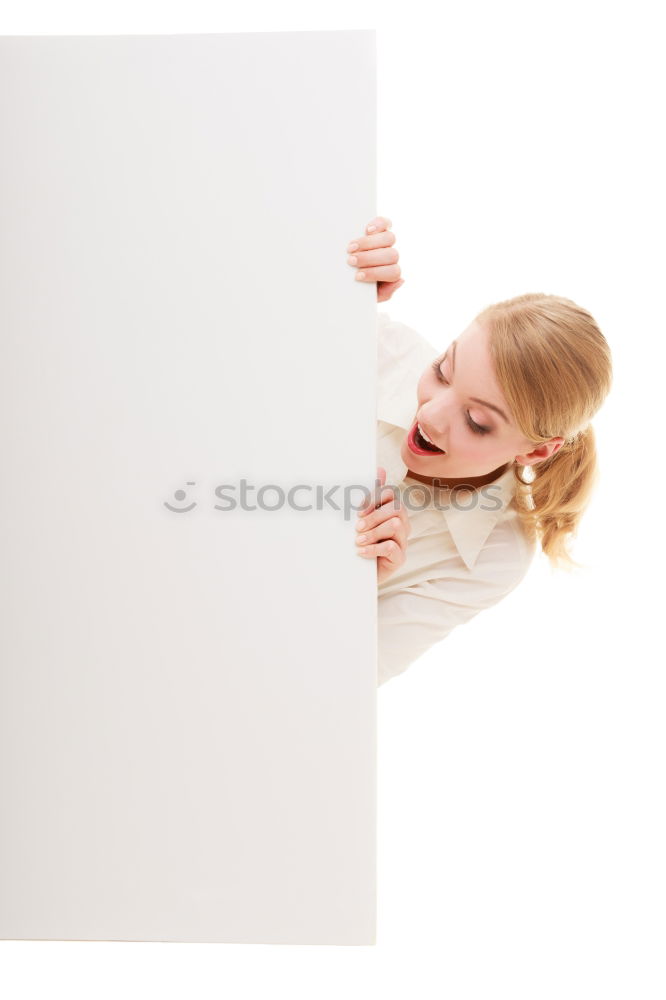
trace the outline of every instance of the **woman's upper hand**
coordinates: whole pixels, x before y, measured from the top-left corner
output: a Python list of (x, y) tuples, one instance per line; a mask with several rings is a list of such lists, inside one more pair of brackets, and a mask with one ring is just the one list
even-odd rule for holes
[(377, 282), (377, 302), (387, 302), (396, 290), (404, 283), (398, 262), (399, 256), (398, 251), (394, 248), (395, 234), (389, 231), (392, 224), (390, 220), (384, 217), (375, 217), (366, 227), (366, 234), (353, 239), (347, 248), (349, 266), (357, 269), (356, 280), (370, 282)]
[(407, 541), (412, 529), (407, 513), (393, 487), (384, 487), (386, 479), (386, 470), (379, 466), (376, 473), (380, 483), (379, 496), (374, 498), (358, 512), (356, 544), (358, 553), (366, 558), (377, 557), (377, 579), (379, 584), (402, 566), (406, 559)]

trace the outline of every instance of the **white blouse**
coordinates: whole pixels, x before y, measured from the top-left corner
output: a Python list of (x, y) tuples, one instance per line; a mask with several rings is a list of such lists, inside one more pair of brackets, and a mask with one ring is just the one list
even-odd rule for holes
[(418, 410), (417, 383), (424, 370), (440, 353), (413, 329), (378, 312), (377, 464), (386, 469), (386, 484), (398, 487), (411, 523), (405, 564), (378, 586), (378, 686), (404, 670), (455, 627), (471, 619), (480, 611), (497, 603), (518, 585), (526, 574), (536, 549), (536, 542), (528, 542), (513, 503), (515, 477), (513, 464), (495, 481), (473, 490), (432, 488), (411, 477), (400, 455), (400, 445)]

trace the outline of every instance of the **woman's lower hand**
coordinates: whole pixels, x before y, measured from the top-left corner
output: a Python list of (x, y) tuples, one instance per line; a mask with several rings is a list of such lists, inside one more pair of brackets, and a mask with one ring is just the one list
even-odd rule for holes
[(366, 234), (360, 237), (354, 238), (347, 248), (349, 266), (357, 268), (356, 279), (361, 281), (377, 283), (377, 302), (387, 302), (396, 290), (404, 283), (398, 262), (399, 254), (393, 245), (396, 239), (394, 233), (390, 232), (391, 221), (384, 217), (375, 217), (366, 227)]
[(386, 476), (386, 470), (379, 466), (377, 474), (380, 484), (379, 498), (374, 498), (358, 512), (356, 545), (359, 555), (365, 558), (377, 557), (377, 579), (379, 584), (402, 566), (406, 560), (407, 540), (412, 530), (407, 513), (393, 487), (384, 487)]

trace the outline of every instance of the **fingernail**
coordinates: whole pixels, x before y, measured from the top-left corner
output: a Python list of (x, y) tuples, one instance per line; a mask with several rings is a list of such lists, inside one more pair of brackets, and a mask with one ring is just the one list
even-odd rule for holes
[(356, 277), (355, 275), (356, 280), (363, 280), (365, 276), (365, 272), (357, 272)]
[(359, 244), (357, 242), (353, 242), (349, 244), (347, 248), (348, 252), (351, 252), (358, 249), (359, 248)]
[(358, 535), (356, 540), (357, 544), (361, 544), (365, 542), (367, 537), (365, 534), (361, 534), (363, 535)]
[(357, 256), (355, 255), (349, 255), (347, 258), (347, 262), (351, 265), (356, 265), (357, 263)]
[(376, 230), (377, 227), (375, 225), (371, 225), (367, 227), (367, 232), (370, 233)]

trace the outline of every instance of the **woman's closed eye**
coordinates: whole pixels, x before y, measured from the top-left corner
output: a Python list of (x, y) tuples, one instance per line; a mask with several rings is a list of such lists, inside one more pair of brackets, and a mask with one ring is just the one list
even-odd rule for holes
[[(482, 435), (485, 434), (490, 433), (491, 428), (486, 427), (479, 425), (473, 421), (468, 411), (465, 411), (466, 422), (470, 430), (474, 433)], [(440, 366), (446, 358), (446, 354), (444, 358), (438, 359), (433, 362), (432, 367), (439, 381), (444, 384), (449, 384), (442, 374)]]

